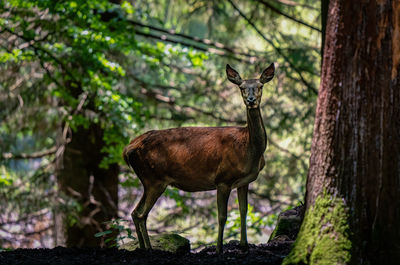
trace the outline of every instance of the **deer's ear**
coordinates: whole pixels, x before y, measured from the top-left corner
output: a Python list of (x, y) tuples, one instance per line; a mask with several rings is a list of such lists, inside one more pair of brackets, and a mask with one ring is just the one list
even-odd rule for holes
[(260, 77), (260, 82), (264, 84), (270, 81), (274, 76), (275, 69), (274, 64), (273, 62), (272, 64), (263, 71)]
[(238, 85), (242, 84), (243, 80), (241, 78), (238, 72), (232, 68), (228, 63), (226, 66), (226, 72), (228, 80), (237, 85)]

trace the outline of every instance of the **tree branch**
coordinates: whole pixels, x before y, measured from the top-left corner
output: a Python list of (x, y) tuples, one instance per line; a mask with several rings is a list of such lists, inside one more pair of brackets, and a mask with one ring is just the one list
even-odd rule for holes
[(140, 30), (135, 29), (134, 32), (138, 35), (140, 35), (146, 37), (160, 40), (165, 42), (169, 42), (175, 44), (180, 44), (187, 47), (191, 47), (201, 51), (207, 52), (230, 58), (238, 61), (247, 63), (251, 63), (253, 61), (243, 59), (243, 58), (236, 57), (233, 55), (224, 51), (212, 48), (201, 47), (200, 45), (195, 44), (186, 42), (181, 40), (171, 39), (171, 37), (166, 35), (159, 35), (152, 33), (147, 33)]
[(148, 87), (159, 87), (163, 89), (168, 89), (181, 90), (175, 87), (155, 84), (149, 84), (139, 79), (134, 77), (135, 81), (139, 83), (143, 87), (140, 93), (147, 97), (152, 99), (160, 103), (163, 103), (168, 105), (177, 112), (185, 115), (185, 119), (191, 119), (195, 120), (195, 117), (187, 115), (188, 112), (195, 112), (200, 113), (204, 115), (209, 116), (215, 119), (223, 122), (239, 124), (246, 124), (246, 121), (242, 120), (236, 120), (228, 119), (218, 116), (213, 112), (206, 111), (196, 107), (187, 105), (180, 106), (176, 103), (175, 98), (162, 95), (161, 93), (153, 89), (148, 89)]
[(275, 2), (279, 2), (281, 4), (293, 7), (294, 6), (298, 6), (306, 8), (313, 10), (320, 11), (319, 9), (314, 7), (310, 5), (305, 4), (301, 4), (290, 0), (274, 0)]
[(283, 12), (269, 3), (263, 0), (254, 0), (262, 4), (266, 7), (270, 9), (270, 10), (287, 18), (305, 26), (313, 30), (315, 30), (319, 32), (321, 32), (321, 30), (320, 29), (313, 26), (296, 18), (289, 15)]
[(284, 148), (280, 146), (274, 141), (269, 138), (268, 139), (268, 143), (274, 146), (275, 147), (279, 150), (292, 156), (296, 159), (301, 159), (301, 157), (307, 158), (307, 155), (303, 153), (301, 155), (297, 155), (293, 153), (287, 149)]
[(36, 152), (30, 154), (22, 153), (19, 154), (5, 153), (2, 154), (3, 159), (15, 159), (13, 160), (20, 159), (35, 159), (40, 158), (51, 155), (56, 153), (57, 149), (56, 146), (53, 147), (47, 150)]
[(297, 69), (286, 55), (283, 54), (280, 48), (276, 47), (272, 41), (272, 40), (268, 39), (257, 27), (232, 1), (233, 0), (227, 0), (243, 19), (245, 19), (248, 24), (267, 42), (276, 50), (279, 55), (281, 55), (284, 60), (289, 63), (289, 64), (295, 71), (299, 76), (304, 85), (309, 89), (315, 94), (317, 95), (318, 93), (316, 89), (310, 84), (305, 80), (300, 70)]
[[(75, 79), (75, 77), (65, 64), (58, 58), (50, 52), (44, 48), (40, 46), (36, 46), (35, 44), (36, 40), (34, 39), (30, 39), (22, 35), (20, 35), (12, 30), (6, 27), (3, 29), (13, 35), (18, 37), (25, 41), (29, 44), (29, 46), (33, 48), (35, 52), (40, 51), (46, 54), (57, 63), (58, 63), (61, 67), (77, 85), (78, 84), (80, 83)], [(46, 38), (49, 36), (47, 35), (44, 37)]]
[[(234, 47), (235, 48), (228, 47), (222, 43), (213, 41), (208, 39), (201, 39), (201, 38), (188, 35), (176, 32), (175, 30), (167, 29), (162, 28), (150, 25), (143, 24), (143, 23), (131, 20), (127, 20), (132, 24), (138, 26), (147, 28), (164, 33), (174, 36), (177, 36), (193, 41), (209, 46), (211, 46), (217, 49), (224, 50), (230, 53), (235, 54), (241, 55), (247, 57), (251, 60), (255, 60), (256, 55), (251, 55), (251, 54), (239, 51), (238, 52), (238, 48)], [(256, 53), (260, 53), (261, 52), (255, 51), (252, 52)]]

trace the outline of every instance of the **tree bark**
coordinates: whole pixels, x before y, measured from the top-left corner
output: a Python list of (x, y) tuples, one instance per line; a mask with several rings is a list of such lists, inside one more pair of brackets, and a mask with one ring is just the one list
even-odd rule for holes
[(117, 217), (118, 205), (118, 178), (119, 168), (117, 164), (110, 165), (108, 169), (100, 168), (99, 165), (105, 155), (101, 150), (104, 145), (103, 136), (103, 130), (100, 125), (92, 123), (88, 128), (79, 127), (68, 136), (72, 140), (65, 146), (65, 150), (60, 158), (57, 177), (59, 190), (62, 195), (73, 198), (79, 203), (77, 216), (71, 215), (71, 213), (59, 212), (62, 216), (62, 226), (64, 230), (65, 245), (68, 247), (92, 247), (104, 245), (104, 238), (98, 238), (93, 235), (98, 232), (105, 230), (104, 222)]
[(359, 1), (355, 0), (330, 0), (321, 82), (318, 99), (311, 152), (310, 167), (307, 182), (306, 204), (307, 210), (300, 232), (292, 252), (285, 260), (284, 264), (317, 263), (342, 264), (346, 263), (361, 264), (395, 264), (400, 259), (400, 68), (400, 1), (388, 0)]
[[(329, 1), (330, 0), (321, 0), (321, 56), (323, 59), (324, 55), (325, 40), (326, 34), (326, 27), (328, 15)], [(321, 65), (323, 63), (322, 59), (321, 61)]]

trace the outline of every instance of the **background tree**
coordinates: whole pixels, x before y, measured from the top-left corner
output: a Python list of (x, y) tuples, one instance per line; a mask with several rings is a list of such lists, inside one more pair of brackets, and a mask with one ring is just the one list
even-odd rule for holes
[[(95, 246), (101, 244), (102, 239), (92, 236), (105, 228), (104, 222), (118, 216), (118, 170), (119, 149), (111, 150), (116, 145), (121, 145), (128, 140), (123, 131), (132, 126), (128, 120), (136, 120), (136, 124), (141, 124), (140, 112), (132, 105), (128, 110), (128, 103), (137, 103), (134, 99), (125, 95), (120, 101), (120, 92), (113, 87), (124, 72), (119, 64), (106, 58), (134, 49), (135, 42), (132, 34), (125, 34), (129, 25), (122, 19), (112, 20), (104, 18), (103, 14), (115, 5), (107, 1), (49, 2), (32, 2), (16, 1), (3, 7), (6, 12), (2, 21), (3, 34), (7, 41), (4, 46), (3, 60), (9, 64), (4, 68), (6, 74), (17, 77), (16, 87), (8, 86), (7, 82), (13, 83), (14, 78), (5, 78), (5, 89), (11, 88), (9, 97), (18, 92), (20, 107), (43, 107), (50, 111), (50, 119), (44, 119), (42, 125), (48, 140), (47, 144), (52, 151), (46, 154), (55, 154), (53, 171), (57, 180), (57, 188), (53, 196), (62, 203), (55, 204), (54, 215), (54, 232), (55, 244), (65, 244), (69, 246)], [(30, 132), (33, 124), (39, 122), (35, 117), (31, 120), (24, 115), (28, 122), (24, 124), (17, 122), (4, 128), (13, 128), (17, 124), (17, 130)], [(133, 8), (127, 3), (121, 12), (131, 13)], [(43, 143), (33, 138), (36, 146), (43, 148)], [(44, 118), (44, 109), (39, 108), (36, 112)], [(5, 119), (12, 121), (12, 111)], [(8, 68), (13, 65), (18, 66), (18, 70)], [(19, 106), (10, 104), (6, 108), (14, 108)], [(126, 108), (122, 118), (121, 111)], [(125, 28), (123, 32), (117, 29)], [(37, 132), (34, 128), (34, 138)], [(61, 120), (56, 119), (61, 116)]]
[(400, 198), (398, 194), (400, 187), (400, 87), (399, 56), (400, 4), (396, 1), (371, 1), (367, 2), (330, 0), (322, 76), (315, 121), (306, 199), (307, 212), (293, 250), (284, 263), (289, 264), (327, 263), (332, 264), (394, 264), (398, 263), (400, 252)]

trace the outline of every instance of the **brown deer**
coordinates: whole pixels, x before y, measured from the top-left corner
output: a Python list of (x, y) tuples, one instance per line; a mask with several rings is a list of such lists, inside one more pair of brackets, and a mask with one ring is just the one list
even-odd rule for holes
[(241, 247), (248, 249), (246, 228), (247, 202), (248, 185), (257, 178), (258, 174), (265, 164), (263, 155), (267, 144), (267, 138), (260, 111), (260, 104), (263, 85), (273, 78), (275, 69), (273, 63), (263, 71), (259, 79), (242, 80), (237, 71), (226, 64), (227, 79), (239, 86), (247, 111), (247, 127), (185, 127), (154, 131), (149, 131), (131, 141), (124, 149), (123, 156), (126, 162), (136, 173), (144, 187), (144, 192), (140, 201), (132, 213), (132, 218), (135, 225), (140, 247), (150, 250), (151, 246), (145, 222), (150, 211), (167, 186), (170, 185), (189, 192), (213, 190), (217, 190), (218, 221), (219, 225), (216, 253), (222, 253), (223, 241), (223, 232), (227, 217), (227, 205), (229, 196), (232, 189), (237, 188), (241, 222)]

